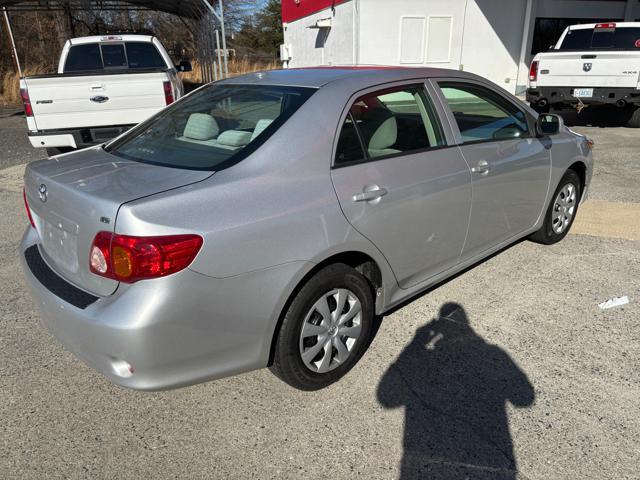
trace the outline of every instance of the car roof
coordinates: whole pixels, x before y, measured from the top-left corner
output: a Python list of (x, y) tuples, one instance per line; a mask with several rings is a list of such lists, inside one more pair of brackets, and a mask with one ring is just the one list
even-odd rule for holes
[(409, 68), (390, 66), (373, 66), (342, 66), (298, 68), (264, 71), (251, 73), (227, 79), (221, 82), (231, 84), (257, 84), (319, 88), (340, 80), (360, 80), (363, 86), (396, 81), (409, 80), (418, 78), (422, 79), (437, 77), (455, 77), (473, 79), (478, 77), (470, 73), (453, 70), (430, 68)]

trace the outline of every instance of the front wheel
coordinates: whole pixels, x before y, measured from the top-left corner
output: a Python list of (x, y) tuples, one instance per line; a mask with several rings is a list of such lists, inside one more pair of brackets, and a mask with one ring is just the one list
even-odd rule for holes
[(577, 173), (572, 170), (568, 170), (562, 178), (554, 194), (553, 199), (545, 215), (544, 223), (541, 228), (530, 237), (531, 240), (540, 243), (549, 245), (561, 241), (568, 233), (575, 218), (581, 197), (581, 182)]
[(366, 278), (346, 264), (335, 264), (322, 269), (307, 282), (296, 295), (286, 312), (277, 339), (273, 362), (271, 369), (274, 374), (290, 385), (301, 390), (318, 390), (335, 382), (345, 375), (358, 361), (366, 350), (373, 330), (374, 302), (372, 290)]

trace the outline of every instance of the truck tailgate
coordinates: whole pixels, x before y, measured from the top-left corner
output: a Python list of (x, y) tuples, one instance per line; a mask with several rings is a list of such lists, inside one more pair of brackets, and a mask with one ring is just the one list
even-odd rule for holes
[(562, 87), (606, 87), (637, 88), (639, 80), (640, 60), (640, 52), (616, 51), (601, 52), (586, 51), (580, 52), (546, 53), (539, 55), (539, 73), (537, 81), (537, 87), (551, 86)]
[(163, 83), (169, 79), (165, 72), (152, 72), (150, 73), (134, 73), (103, 75), (60, 75), (36, 77), (28, 77), (24, 79), (27, 87), (34, 113), (37, 130), (44, 130), (136, 124), (146, 119), (166, 106)]

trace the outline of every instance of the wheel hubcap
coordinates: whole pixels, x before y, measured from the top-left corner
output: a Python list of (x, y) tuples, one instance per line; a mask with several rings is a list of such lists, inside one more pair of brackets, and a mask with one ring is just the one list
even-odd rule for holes
[(306, 314), (300, 334), (299, 349), (302, 360), (306, 367), (314, 372), (325, 373), (336, 368), (345, 362), (351, 355), (362, 328), (362, 309), (360, 301), (354, 293), (347, 289), (334, 289), (321, 296)]
[(554, 206), (551, 213), (552, 227), (553, 231), (557, 234), (563, 233), (571, 223), (574, 216), (577, 205), (576, 187), (572, 183), (568, 183), (559, 192), (554, 201)]

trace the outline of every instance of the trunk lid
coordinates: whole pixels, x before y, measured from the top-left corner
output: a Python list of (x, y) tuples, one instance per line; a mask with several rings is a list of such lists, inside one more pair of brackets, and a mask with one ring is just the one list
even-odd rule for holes
[(606, 87), (637, 88), (640, 74), (640, 52), (618, 51), (592, 51), (551, 53), (538, 54), (539, 61), (537, 87), (551, 86), (556, 87)]
[(52, 76), (28, 77), (24, 79), (34, 112), (34, 116), (38, 130), (73, 129), (83, 127), (93, 127), (138, 124), (166, 106), (163, 82), (168, 80), (168, 75), (163, 72), (100, 75), (72, 75), (64, 74)]
[(25, 192), (40, 239), (40, 250), (47, 263), (61, 276), (80, 288), (99, 296), (113, 294), (119, 282), (95, 275), (89, 271), (89, 258), (91, 245), (96, 234), (100, 231), (114, 231), (118, 209), (123, 203), (204, 180), (214, 173), (210, 171), (186, 170), (159, 166), (123, 159), (105, 152), (100, 146), (49, 160), (38, 161), (28, 165), (25, 172)]

